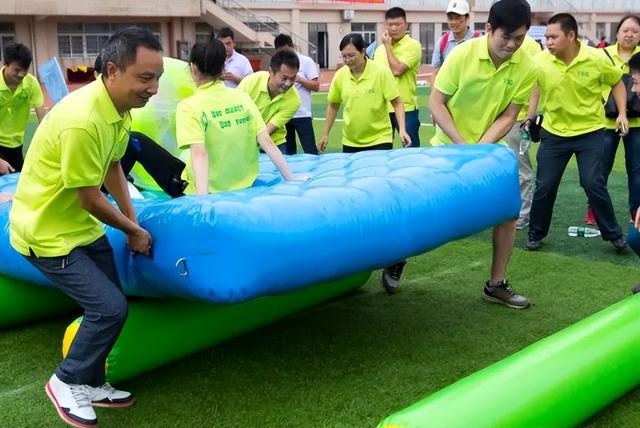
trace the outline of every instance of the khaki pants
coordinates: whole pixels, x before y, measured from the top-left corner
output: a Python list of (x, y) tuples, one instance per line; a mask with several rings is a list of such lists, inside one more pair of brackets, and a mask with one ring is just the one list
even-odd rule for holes
[(519, 148), (521, 136), (520, 128), (522, 121), (516, 121), (509, 133), (505, 136), (505, 140), (509, 146), (515, 153), (518, 159), (518, 164), (520, 191), (522, 202), (521, 209), (519, 215), (519, 222), (528, 222), (532, 203), (533, 193), (533, 171), (528, 149), (523, 155), (519, 155)]

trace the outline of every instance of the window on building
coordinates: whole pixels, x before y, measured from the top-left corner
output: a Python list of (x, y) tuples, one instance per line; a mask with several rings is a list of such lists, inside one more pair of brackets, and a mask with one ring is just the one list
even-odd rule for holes
[(317, 48), (314, 49), (310, 47), (309, 56), (322, 68), (327, 68), (329, 63), (328, 58), (328, 40), (327, 23), (308, 23), (308, 36), (309, 42)]
[(118, 29), (135, 25), (147, 28), (154, 33), (157, 38), (160, 38), (160, 23), (144, 23), (140, 24), (126, 23), (58, 23), (58, 48), (60, 57), (86, 57), (97, 56), (102, 49), (112, 33)]
[(606, 37), (604, 38), (607, 39), (609, 35), (607, 34), (606, 23), (600, 22), (596, 24), (596, 44), (602, 37)]
[(441, 24), (441, 35), (448, 31), (449, 31), (449, 27), (447, 22), (445, 22)]
[(15, 41), (15, 28), (13, 23), (6, 23), (0, 22), (0, 59), (4, 60), (3, 56), (4, 54), (4, 47), (9, 43)]
[(422, 46), (422, 63), (430, 64), (433, 53), (435, 41), (435, 23), (420, 23), (419, 26), (420, 42)]
[(372, 43), (376, 41), (376, 23), (351, 23), (351, 32), (361, 34), (365, 42), (365, 47)]
[(475, 24), (474, 22), (473, 30), (476, 31), (480, 32), (484, 34), (486, 25), (485, 24), (484, 22), (476, 22)]
[(212, 26), (206, 23), (198, 22), (200, 23), (196, 23), (195, 32), (195, 39), (196, 43), (201, 42), (206, 42), (210, 39), (212, 34), (214, 34), (215, 30)]
[(245, 25), (257, 32), (268, 32), (274, 34), (274, 35), (280, 33), (279, 26), (277, 23), (255, 22), (245, 22)]

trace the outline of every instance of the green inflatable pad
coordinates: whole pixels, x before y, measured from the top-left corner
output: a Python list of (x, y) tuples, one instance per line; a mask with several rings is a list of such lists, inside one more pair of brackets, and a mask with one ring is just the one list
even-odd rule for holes
[(50, 316), (67, 313), (78, 307), (74, 302), (58, 290), (30, 284), (2, 276), (0, 276), (0, 328), (11, 326), (16, 324)]
[[(341, 280), (324, 283), (301, 289), (292, 293), (258, 298), (244, 303), (229, 305), (213, 305), (209, 303), (189, 301), (177, 299), (143, 299), (130, 301), (128, 318), (122, 332), (107, 359), (106, 369), (107, 379), (111, 382), (118, 382), (151, 370), (204, 349), (228, 339), (242, 334), (286, 316), (316, 305), (359, 288), (366, 283), (371, 273), (365, 272)], [(74, 337), (81, 319), (77, 318), (67, 329), (63, 342), (63, 354), (65, 354)]]
[(441, 390), (411, 406), (388, 417), (379, 424), (379, 428), (450, 428), (487, 427), (550, 428), (575, 427), (612, 402), (640, 384), (640, 295), (635, 295), (583, 320)]

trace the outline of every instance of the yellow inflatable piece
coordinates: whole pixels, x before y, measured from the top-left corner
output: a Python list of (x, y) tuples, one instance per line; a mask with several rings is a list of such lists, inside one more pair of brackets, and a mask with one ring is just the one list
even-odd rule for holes
[[(62, 349), (62, 353), (63, 359), (66, 358), (72, 343), (76, 335), (82, 321), (82, 317), (75, 319), (71, 324), (69, 324), (65, 331), (63, 338)], [(108, 370), (108, 361), (105, 361), (105, 374)]]

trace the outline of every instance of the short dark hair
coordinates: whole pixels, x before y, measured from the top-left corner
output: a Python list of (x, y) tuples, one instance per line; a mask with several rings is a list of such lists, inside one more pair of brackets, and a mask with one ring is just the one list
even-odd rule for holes
[(294, 45), (291, 36), (282, 33), (277, 35), (274, 39), (274, 47), (275, 49), (279, 49), (283, 47), (293, 47)]
[(505, 33), (510, 34), (524, 25), (528, 30), (531, 25), (531, 9), (529, 3), (525, 0), (499, 0), (492, 5), (489, 12), (488, 21), (493, 31), (502, 28)]
[(124, 70), (131, 64), (135, 62), (138, 48), (143, 47), (162, 53), (162, 45), (156, 36), (148, 29), (136, 26), (131, 26), (117, 30), (111, 35), (99, 55), (102, 62), (100, 72), (105, 75), (107, 74), (107, 66), (108, 62), (115, 64), (119, 69)]
[(579, 36), (578, 29), (578, 25), (576, 20), (571, 14), (565, 13), (560, 13), (552, 16), (548, 21), (548, 25), (554, 24), (558, 24), (565, 35), (569, 34), (569, 32), (573, 31), (577, 40)]
[(190, 62), (196, 65), (197, 69), (204, 74), (216, 78), (221, 75), (224, 65), (226, 57), (225, 47), (221, 41), (215, 38), (211, 38), (208, 42), (199, 42), (194, 45), (190, 54)]
[(5, 64), (8, 64), (16, 62), (19, 63), (22, 68), (27, 69), (30, 67), (33, 58), (30, 49), (24, 45), (19, 43), (11, 42), (4, 47), (3, 55)]
[(359, 52), (365, 52), (365, 43), (363, 38), (361, 34), (357, 33), (350, 33), (344, 36), (339, 45), (339, 50), (341, 51), (350, 44), (354, 46)]
[(300, 62), (298, 57), (296, 53), (292, 50), (285, 49), (277, 52), (272, 56), (270, 63), (270, 68), (273, 73), (278, 72), (283, 64), (291, 68), (300, 69)]
[(392, 7), (385, 12), (385, 20), (389, 19), (402, 18), (406, 21), (406, 13), (404, 9), (400, 7)]
[(640, 53), (637, 53), (631, 57), (628, 64), (631, 72), (633, 72), (640, 73)]
[(630, 14), (625, 16), (619, 21), (619, 22), (616, 28), (616, 34), (620, 29), (621, 27), (624, 23), (626, 21), (629, 19), (635, 20), (635, 21), (639, 26), (640, 24), (640, 18), (638, 15), (634, 15)]
[(218, 39), (222, 39), (228, 37), (235, 41), (235, 36), (233, 30), (232, 30), (228, 27), (223, 27), (218, 31), (217, 36)]
[(100, 54), (99, 53), (95, 60), (94, 65), (94, 70), (100, 73), (103, 67), (102, 66), (102, 58)]

